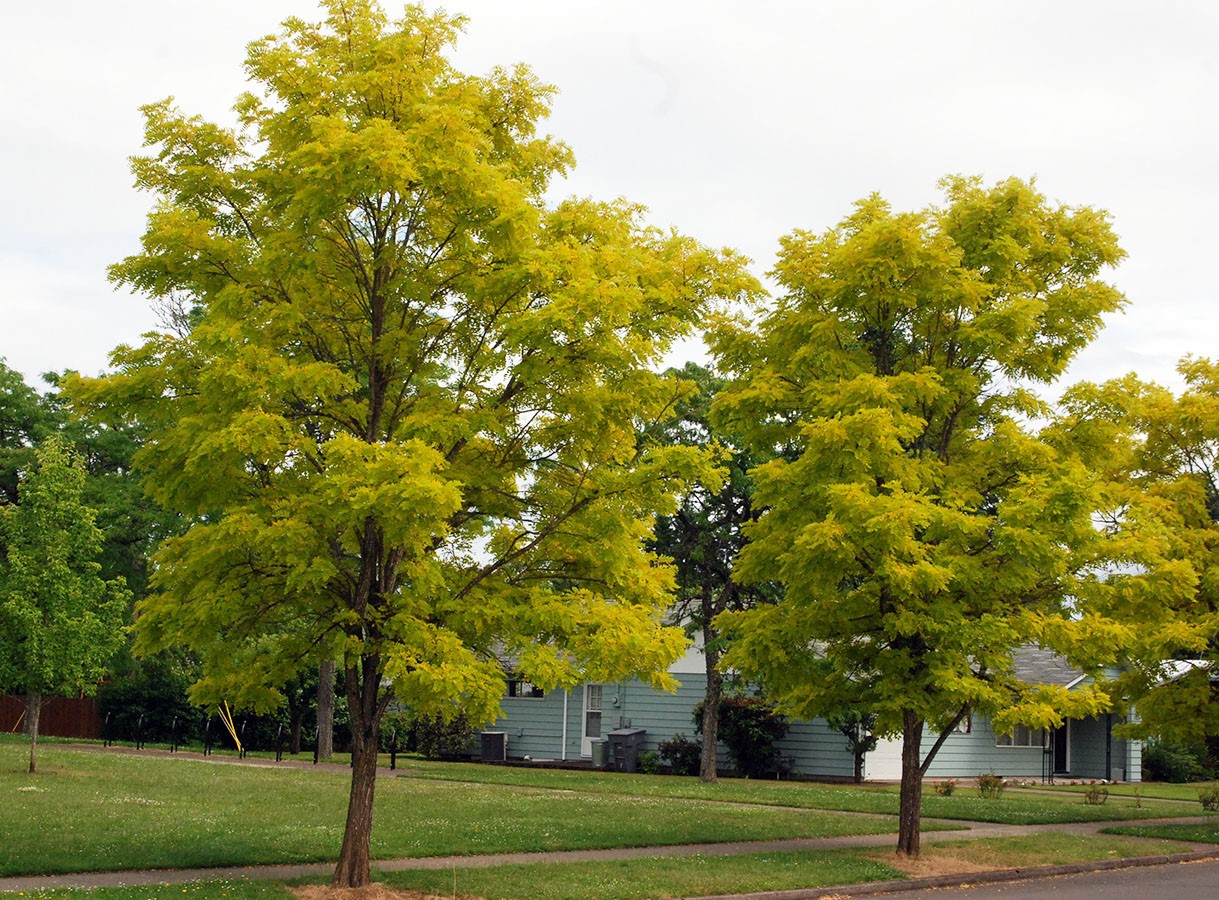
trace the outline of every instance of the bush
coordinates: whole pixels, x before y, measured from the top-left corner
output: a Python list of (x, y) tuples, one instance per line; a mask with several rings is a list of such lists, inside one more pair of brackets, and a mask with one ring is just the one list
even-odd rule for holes
[(977, 780), (979, 793), (982, 798), (987, 799), (1000, 799), (1006, 786), (1006, 782), (1002, 777), (992, 772), (985, 774), (980, 774)]
[(1109, 794), (1108, 788), (1101, 784), (1092, 784), (1088, 788), (1084, 795), (1085, 804), (1095, 806), (1102, 805), (1107, 801)]
[[(787, 734), (789, 727), (787, 719), (776, 713), (771, 705), (762, 698), (733, 695), (721, 697), (719, 709), (719, 738), (728, 747), (737, 774), (744, 777), (761, 777), (775, 772), (777, 760), (774, 742)], [(697, 730), (701, 734), (703, 703), (694, 708), (693, 720)]]
[(207, 713), (188, 702), (187, 691), (195, 676), (189, 664), (169, 655), (148, 658), (140, 662), (131, 675), (120, 677), (100, 689), (98, 700), (99, 713), (104, 722), (103, 737), (111, 740), (132, 741), (169, 742), (175, 731), (179, 741), (200, 740)]
[(954, 793), (957, 786), (957, 779), (950, 779), (936, 784), (936, 793), (943, 796), (950, 796)]
[(1219, 785), (1199, 792), (1199, 799), (1204, 811), (1219, 811)]
[(644, 751), (639, 754), (637, 761), (637, 769), (640, 773), (652, 775), (659, 774), (662, 769), (660, 755), (655, 751)]
[(1144, 747), (1142, 758), (1143, 780), (1164, 782), (1181, 783), (1200, 780), (1207, 777), (1209, 773), (1204, 765), (1205, 749), (1192, 747), (1182, 744), (1158, 739), (1149, 741)]
[(440, 716), (420, 716), (415, 719), (413, 727), (415, 749), (429, 759), (438, 759), (442, 757), (466, 755), (471, 753), (474, 737), (474, 730), (464, 714), (458, 714), (447, 720)]
[(701, 759), (701, 743), (685, 736), (684, 734), (677, 734), (671, 740), (659, 742), (658, 749), (661, 757), (667, 760), (673, 774), (678, 775), (696, 775), (700, 773)]

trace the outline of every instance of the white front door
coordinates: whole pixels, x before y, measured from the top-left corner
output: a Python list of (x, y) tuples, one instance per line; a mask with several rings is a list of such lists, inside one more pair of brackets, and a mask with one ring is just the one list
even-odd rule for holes
[(581, 755), (585, 757), (592, 757), (592, 740), (602, 738), (602, 708), (603, 688), (602, 684), (585, 684), (582, 721), (581, 742)]

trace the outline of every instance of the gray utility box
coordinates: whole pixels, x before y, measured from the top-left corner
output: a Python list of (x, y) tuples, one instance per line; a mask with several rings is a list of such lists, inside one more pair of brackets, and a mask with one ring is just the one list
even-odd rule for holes
[(612, 754), (612, 763), (614, 770), (633, 773), (637, 771), (638, 757), (643, 744), (643, 740), (646, 730), (642, 728), (622, 728), (611, 731), (607, 734)]
[(481, 732), (480, 737), (481, 760), (485, 762), (504, 762), (506, 758), (507, 740), (507, 732)]
[(607, 752), (608, 742), (603, 739), (595, 739), (591, 741), (591, 759), (593, 768), (603, 769), (607, 766), (608, 760), (608, 756)]

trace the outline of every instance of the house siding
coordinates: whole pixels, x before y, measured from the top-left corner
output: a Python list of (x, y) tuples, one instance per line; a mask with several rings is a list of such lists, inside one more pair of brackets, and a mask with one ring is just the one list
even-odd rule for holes
[(507, 755), (511, 758), (522, 758), (526, 756), (542, 759), (560, 759), (563, 728), (562, 716), (564, 691), (557, 690), (546, 693), (542, 698), (504, 698), (501, 702), (502, 714), (488, 730), (506, 732), (508, 736), (507, 745)]
[[(947, 739), (928, 768), (927, 776), (931, 778), (970, 777), (993, 772), (1004, 777), (1025, 778), (1038, 778), (1042, 777), (1043, 753), (1041, 747), (1018, 747), (996, 746), (996, 735), (989, 720), (979, 716), (973, 716), (969, 733), (954, 733)], [(924, 755), (932, 747), (938, 736), (925, 729), (921, 745)]]
[(828, 725), (824, 719), (819, 718), (812, 721), (793, 720), (788, 734), (776, 743), (776, 747), (782, 754), (793, 757), (793, 774), (848, 779), (854, 776), (854, 760), (845, 736)]
[[(679, 734), (697, 738), (692, 713), (705, 693), (706, 675), (699, 673), (679, 672), (680, 685), (675, 692), (660, 692), (639, 681), (603, 684), (601, 737), (620, 727), (645, 728), (643, 751), (659, 751), (659, 744)], [(518, 759), (528, 756), (536, 760), (587, 759), (581, 752), (584, 689), (577, 686), (567, 694), (567, 744), (563, 747), (564, 690), (554, 690), (542, 698), (504, 698), (501, 716), (491, 729), (508, 733), (508, 757)], [(1047, 759), (1041, 747), (997, 747), (995, 731), (987, 718), (974, 716), (969, 733), (955, 733), (947, 739), (928, 768), (927, 778), (971, 777), (990, 772), (1010, 778), (1042, 779)], [(1118, 778), (1133, 781), (1140, 779), (1141, 743), (1112, 737), (1109, 744), (1109, 772), (1106, 768), (1106, 724), (1103, 718), (1071, 721), (1069, 771), (1058, 777), (1086, 779)], [(776, 743), (777, 752), (791, 758), (794, 775), (845, 779), (853, 777), (853, 760), (844, 737), (820, 718), (811, 722), (793, 720), (788, 735)], [(731, 757), (721, 742), (718, 755), (720, 768), (731, 768)], [(925, 730), (921, 747), (925, 755), (937, 736)]]

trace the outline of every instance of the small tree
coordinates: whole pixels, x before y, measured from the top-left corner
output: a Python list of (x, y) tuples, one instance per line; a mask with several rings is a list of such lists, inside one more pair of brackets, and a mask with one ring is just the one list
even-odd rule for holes
[(839, 731), (847, 740), (847, 748), (853, 759), (853, 778), (855, 783), (862, 783), (865, 758), (867, 754), (876, 748), (878, 739), (874, 732), (876, 721), (876, 715), (852, 706), (826, 717), (828, 724)]
[(35, 464), (18, 483), (19, 504), (0, 509), (0, 688), (24, 692), (30, 746), (29, 773), (35, 773), (40, 710), (44, 697), (78, 692), (93, 693), (112, 655), (124, 640), (122, 624), (130, 597), (121, 578), (107, 581), (99, 576), (102, 535), (94, 523), (94, 511), (81, 501), (86, 473), (60, 439), (48, 438), (37, 450)]
[(717, 780), (718, 721), (724, 677), (719, 667), (723, 640), (713, 621), (720, 613), (778, 599), (774, 584), (741, 585), (731, 578), (734, 561), (745, 541), (744, 526), (756, 518), (747, 471), (754, 463), (754, 456), (732, 446), (737, 443), (726, 433), (711, 426), (708, 415), (711, 403), (724, 382), (709, 370), (692, 362), (670, 373), (695, 384), (698, 391), (676, 406), (674, 418), (657, 430), (666, 443), (708, 448), (719, 454), (726, 475), (717, 490), (697, 483), (682, 499), (674, 514), (657, 518), (653, 548), (674, 561), (677, 577), (677, 592), (672, 616), (701, 637), (706, 681), (699, 730), (702, 740), (699, 774), (704, 783)]

